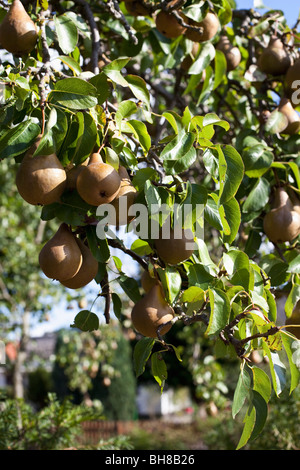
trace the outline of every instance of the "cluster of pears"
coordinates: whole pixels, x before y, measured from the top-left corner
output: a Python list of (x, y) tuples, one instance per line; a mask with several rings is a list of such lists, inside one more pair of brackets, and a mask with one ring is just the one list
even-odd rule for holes
[[(185, 58), (182, 64), (182, 69), (187, 70), (191, 65), (199, 50), (200, 43), (208, 41), (214, 38), (220, 30), (220, 22), (217, 15), (212, 11), (208, 11), (202, 21), (197, 22), (189, 18), (180, 11), (176, 9), (178, 14), (186, 25), (194, 28), (189, 28), (182, 25), (172, 13), (160, 10), (155, 19), (156, 29), (166, 37), (171, 39), (176, 38), (182, 35), (193, 42), (191, 54)], [(216, 47), (224, 53), (227, 65), (227, 71), (234, 70), (239, 64), (241, 60), (241, 54), (239, 48), (233, 45), (225, 34), (221, 34), (220, 38)], [(142, 15), (149, 15), (147, 8), (135, 0), (126, 0), (125, 5), (127, 10), (130, 14), (135, 16)], [(168, 5), (174, 5), (175, 0), (171, 0)]]
[(293, 84), (296, 80), (299, 80), (300, 72), (300, 58), (294, 62), (281, 39), (274, 35), (272, 35), (266, 48), (262, 52), (258, 58), (258, 67), (264, 73), (275, 77), (284, 76), (284, 90), (285, 96), (283, 96), (276, 110), (282, 113), (283, 117), (280, 127), (279, 133), (290, 135), (293, 135), (299, 132), (300, 128), (300, 117), (294, 108), (292, 97), (294, 91)]
[[(137, 194), (136, 190), (132, 183), (126, 168), (120, 165), (118, 171), (109, 163), (105, 163), (99, 153), (93, 153), (90, 157), (87, 164), (86, 163), (73, 168), (70, 171), (68, 187), (75, 187), (78, 193), (84, 201), (93, 206), (98, 206), (102, 204), (111, 204), (115, 209), (114, 213), (115, 217), (112, 217), (109, 223), (118, 226), (127, 225), (133, 219), (128, 213), (131, 206), (135, 201)], [(121, 201), (125, 203), (122, 205)], [(126, 207), (125, 211), (122, 209)]]
[(14, 0), (0, 25), (0, 46), (9, 52), (18, 56), (26, 55), (32, 51), (36, 44), (38, 37), (38, 30), (36, 25), (29, 16), (20, 0)]
[(47, 277), (54, 280), (58, 280), (64, 286), (71, 289), (78, 289), (83, 287), (90, 283), (96, 277), (98, 270), (98, 263), (92, 254), (89, 248), (80, 238), (76, 237), (68, 225), (64, 223), (62, 223), (52, 238), (46, 242), (39, 254), (39, 263), (42, 270)]
[(277, 244), (278, 243), (291, 242), (299, 236), (300, 232), (300, 202), (294, 193), (290, 196), (284, 187), (278, 187), (275, 191), (272, 209), (264, 216), (263, 223), (264, 231), (270, 241)]
[(171, 322), (175, 315), (173, 308), (168, 303), (165, 298), (163, 288), (159, 280), (151, 277), (148, 271), (145, 271), (142, 276), (142, 286), (145, 291), (145, 295), (136, 303), (132, 310), (131, 317), (132, 323), (136, 331), (137, 331), (144, 336), (152, 338), (157, 338), (158, 329), (160, 326), (160, 335), (166, 334), (170, 329), (172, 325)]

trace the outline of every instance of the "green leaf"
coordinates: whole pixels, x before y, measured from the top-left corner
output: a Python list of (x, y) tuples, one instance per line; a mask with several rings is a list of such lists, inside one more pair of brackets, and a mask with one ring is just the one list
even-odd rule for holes
[(141, 299), (141, 295), (139, 290), (139, 286), (138, 282), (134, 279), (129, 277), (124, 274), (121, 275), (121, 276), (117, 278), (117, 280), (122, 288), (129, 298), (130, 299), (135, 303), (137, 302)]
[(238, 444), (236, 450), (238, 450), (246, 445), (253, 431), (255, 425), (256, 413), (255, 408), (252, 403), (251, 403), (248, 408), (243, 421), (244, 422), (244, 426), (242, 434)]
[(287, 272), (295, 274), (300, 274), (300, 255), (297, 255), (289, 264), (289, 266)]
[(247, 397), (248, 397), (251, 390), (251, 378), (247, 370), (243, 367), (240, 372), (236, 388), (234, 394), (232, 406), (232, 413), (233, 419), (239, 413), (243, 406)]
[(272, 352), (265, 341), (263, 343), (263, 348), (269, 360), (270, 371), (272, 379), (273, 387), (277, 397), (281, 394), (286, 384), (286, 369), (284, 365), (280, 359), (279, 355), (277, 351)]
[(80, 126), (79, 127), (78, 138), (76, 143), (76, 147), (75, 151), (73, 155), (73, 163), (77, 165), (80, 164), (86, 160), (92, 152), (97, 140), (97, 127), (95, 122), (92, 116), (88, 113), (77, 113), (76, 117), (79, 119)]
[(227, 66), (227, 62), (225, 56), (223, 52), (217, 49), (216, 48), (215, 55), (215, 70), (214, 83), (214, 87), (213, 85), (214, 91), (222, 82), (226, 74)]
[(121, 124), (122, 120), (128, 117), (137, 111), (137, 107), (135, 103), (131, 100), (127, 100), (120, 103), (116, 112), (115, 117), (116, 124), (119, 129), (121, 129)]
[(98, 262), (103, 263), (107, 261), (110, 257), (110, 251), (106, 239), (104, 240), (98, 238), (96, 232), (96, 227), (89, 225), (90, 226), (86, 226), (86, 233), (89, 247), (93, 255), (96, 259)]
[(189, 75), (198, 75), (203, 72), (203, 71), (210, 63), (214, 58), (215, 56), (215, 49), (213, 45), (209, 42), (207, 42), (207, 43), (203, 45), (199, 54), (197, 58), (188, 71)]
[(141, 77), (134, 75), (127, 75), (126, 78), (127, 83), (132, 92), (137, 99), (143, 102), (148, 110), (150, 109), (150, 96), (149, 91), (146, 85), (146, 83)]
[(147, 153), (149, 150), (151, 146), (151, 139), (146, 126), (143, 122), (136, 120), (129, 120), (128, 122), (127, 120), (127, 125), (131, 127), (136, 138), (139, 142), (145, 153)]
[(248, 291), (251, 278), (249, 258), (244, 252), (234, 249), (233, 249), (228, 252), (223, 254), (223, 258), (224, 266), (227, 272), (230, 277), (230, 280), (233, 285), (239, 285), (243, 287)]
[(136, 239), (132, 244), (130, 248), (132, 251), (140, 256), (144, 256), (149, 255), (151, 254), (153, 250), (152, 249), (148, 242), (140, 239)]
[(237, 200), (233, 196), (230, 200), (223, 204), (226, 219), (230, 228), (230, 234), (228, 235), (224, 234), (223, 238), (225, 243), (232, 244), (236, 237), (240, 228), (241, 216), (240, 206)]
[(243, 205), (242, 210), (244, 213), (255, 212), (262, 210), (266, 205), (268, 203), (270, 191), (270, 184), (266, 178), (262, 177), (257, 180), (257, 181), (253, 188), (248, 195)]
[(78, 328), (82, 331), (86, 332), (90, 332), (98, 329), (99, 327), (99, 320), (96, 314), (88, 310), (81, 310), (76, 316), (74, 320), (74, 325), (70, 325), (73, 327)]
[(154, 352), (151, 357), (151, 371), (153, 376), (159, 385), (161, 389), (161, 393), (163, 390), (164, 384), (168, 377), (167, 368), (165, 361), (162, 359), (161, 354), (160, 352)]
[(63, 56), (61, 55), (56, 58), (57, 59), (58, 59), (70, 69), (76, 75), (80, 75), (82, 72), (81, 68), (77, 61), (72, 58), (73, 57), (67, 56)]
[(51, 91), (48, 97), (49, 102), (55, 104), (59, 104), (70, 109), (77, 110), (88, 108), (91, 108), (97, 105), (98, 102), (97, 97), (97, 91), (95, 87), (89, 83), (81, 79), (77, 78), (68, 78), (57, 81), (57, 82), (53, 91)]
[(252, 367), (253, 381), (253, 390), (254, 390), (260, 394), (267, 403), (269, 402), (271, 396), (272, 388), (271, 383), (269, 377), (265, 371), (258, 367), (254, 366)]
[(157, 268), (157, 272), (162, 283), (164, 291), (166, 294), (166, 299), (168, 303), (172, 304), (176, 299), (180, 292), (182, 279), (180, 275), (176, 268), (169, 266), (168, 265), (165, 269), (161, 268)]
[(246, 149), (243, 152), (243, 159), (245, 167), (245, 174), (251, 178), (260, 178), (271, 166), (273, 162), (274, 157), (272, 152), (267, 149), (265, 145), (259, 144)]
[(222, 192), (220, 196), (220, 203), (223, 204), (233, 197), (234, 197), (239, 187), (244, 176), (244, 166), (243, 161), (239, 153), (230, 145), (226, 145), (222, 150), (224, 155), (227, 167), (226, 166), (226, 171), (224, 185)]
[(144, 372), (145, 368), (145, 366), (151, 354), (153, 346), (154, 346), (155, 342), (155, 340), (151, 338), (141, 338), (136, 344), (134, 348), (133, 355), (133, 360), (134, 370), (137, 378), (138, 377)]
[(293, 284), (288, 295), (287, 299), (285, 303), (285, 313), (288, 319), (290, 317), (294, 308), (294, 307), (300, 298), (300, 285), (298, 284)]
[(213, 199), (211, 195), (208, 196), (207, 202), (205, 206), (204, 213), (205, 220), (212, 226), (218, 230), (221, 231), (224, 229), (221, 216), (220, 215), (218, 206), (214, 199)]
[(142, 191), (144, 188), (145, 184), (149, 179), (149, 181), (158, 179), (157, 178), (157, 173), (156, 173), (155, 169), (149, 167), (145, 168), (142, 168), (137, 171), (134, 176), (132, 180), (132, 184), (136, 187), (138, 191)]
[(209, 289), (210, 310), (210, 314), (209, 323), (205, 333), (208, 335), (213, 335), (221, 331), (225, 327), (228, 322), (230, 311), (230, 302), (226, 294), (222, 290), (214, 288), (215, 289)]
[(112, 293), (111, 295), (113, 304), (113, 310), (118, 320), (120, 320), (122, 311), (122, 301), (120, 297), (116, 293)]
[(9, 157), (15, 157), (27, 151), (31, 146), (40, 132), (40, 128), (38, 124), (35, 123), (33, 119), (30, 118), (24, 122), (22, 122), (13, 128), (7, 131), (1, 135), (0, 140), (0, 155), (1, 159)]
[(206, 267), (202, 264), (197, 264), (189, 266), (188, 274), (189, 286), (195, 286), (199, 287), (204, 290), (208, 288), (211, 282), (214, 278), (208, 271)]
[(113, 82), (121, 86), (126, 87), (128, 86), (128, 83), (121, 73), (121, 71), (127, 64), (130, 60), (130, 58), (128, 57), (121, 57), (118, 59), (116, 59), (112, 61), (108, 64), (103, 67), (102, 72)]
[(288, 120), (286, 116), (281, 112), (279, 110), (275, 109), (276, 110), (272, 111), (265, 124), (265, 128), (266, 132), (268, 132), (272, 134), (278, 134), (282, 132), (287, 126), (288, 124)]
[(282, 343), (286, 353), (289, 362), (291, 378), (290, 379), (290, 393), (299, 385), (300, 377), (300, 342), (292, 338), (283, 330), (281, 334)]
[(251, 434), (250, 439), (251, 441), (255, 439), (256, 439), (263, 429), (265, 425), (267, 419), (268, 413), (268, 409), (266, 401), (264, 399), (257, 391), (253, 390), (252, 395), (252, 402), (255, 409), (255, 425)]
[(55, 29), (57, 34), (59, 45), (64, 54), (68, 55), (74, 50), (77, 44), (78, 38), (78, 34), (76, 26), (73, 22), (69, 17), (65, 15), (58, 16), (54, 15), (54, 21)]
[(163, 161), (163, 164), (167, 174), (175, 175), (180, 173), (186, 170), (193, 164), (196, 159), (196, 151), (193, 145), (195, 138), (194, 134), (190, 132), (181, 131), (170, 143), (166, 145), (160, 156)]

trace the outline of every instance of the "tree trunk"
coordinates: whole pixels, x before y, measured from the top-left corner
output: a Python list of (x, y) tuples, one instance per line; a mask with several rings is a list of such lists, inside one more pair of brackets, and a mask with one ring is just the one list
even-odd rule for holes
[(13, 375), (13, 393), (15, 399), (24, 399), (24, 385), (23, 368), (26, 360), (27, 354), (27, 346), (29, 338), (29, 326), (30, 312), (25, 310), (22, 320), (21, 330), (21, 335), (20, 342), (14, 368)]

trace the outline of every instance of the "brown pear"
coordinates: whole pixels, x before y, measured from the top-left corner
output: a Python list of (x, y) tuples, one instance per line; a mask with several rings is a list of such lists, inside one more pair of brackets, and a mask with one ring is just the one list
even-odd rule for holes
[(277, 243), (290, 242), (297, 238), (300, 232), (300, 214), (295, 210), (292, 202), (288, 194), (283, 187), (281, 187), (276, 189), (273, 207), (265, 216), (263, 222), (264, 231), (270, 241)]
[(81, 251), (71, 230), (66, 223), (62, 223), (55, 234), (44, 246), (40, 252), (39, 257), (39, 263), (42, 270), (47, 277), (51, 279), (60, 281), (61, 282), (70, 279), (77, 274), (82, 264), (83, 259)]
[(145, 16), (149, 15), (149, 12), (147, 8), (140, 4), (141, 3), (137, 0), (125, 0), (124, 4), (128, 12), (129, 13), (134, 16)]
[(42, 136), (40, 134), (34, 144), (26, 153), (17, 171), (16, 180), (17, 189), (24, 200), (33, 205), (47, 205), (58, 201), (66, 186), (66, 171), (57, 157), (56, 154), (46, 155), (41, 155), (33, 156), (38, 147)]
[(80, 268), (78, 272), (70, 279), (64, 280), (66, 281), (61, 281), (61, 284), (68, 288), (73, 289), (78, 289), (82, 288), (88, 284), (94, 279), (98, 272), (98, 261), (94, 257), (89, 248), (81, 239), (76, 238), (76, 242), (81, 252), (82, 256), (82, 263)]
[[(166, 264), (175, 265), (180, 263), (186, 260), (191, 257), (194, 251), (193, 245), (194, 243), (194, 237), (192, 231), (189, 229), (183, 229), (179, 235), (171, 228), (168, 236), (162, 227), (160, 238), (154, 241), (155, 248), (160, 259), (162, 259)], [(179, 236), (181, 238), (174, 238)]]
[(216, 48), (224, 53), (227, 65), (227, 70), (228, 72), (233, 70), (238, 67), (241, 61), (241, 53), (238, 47), (233, 45), (225, 35), (222, 35), (216, 47)]
[(28, 15), (20, 0), (14, 0), (0, 26), (0, 41), (1, 47), (6, 49), (10, 53), (20, 56), (27, 54), (32, 51), (37, 41), (38, 35), (37, 28), (35, 24)]
[[(291, 65), (290, 66), (287, 71), (285, 77), (285, 83), (284, 83), (287, 94), (290, 97), (292, 97), (293, 93), (299, 90), (299, 84), (296, 85), (296, 82), (300, 80), (300, 58), (299, 58)], [(299, 98), (299, 91), (297, 94), (297, 98)], [(292, 99), (292, 104), (294, 105), (293, 101)], [(295, 103), (296, 107), (297, 103)]]
[(186, 28), (179, 23), (175, 16), (171, 13), (161, 10), (156, 17), (155, 21), (157, 30), (162, 33), (165, 37), (170, 38), (176, 38), (180, 36), (186, 32)]
[(112, 225), (121, 226), (127, 225), (133, 220), (134, 216), (129, 216), (128, 212), (129, 212), (130, 207), (134, 204), (137, 194), (135, 187), (131, 183), (127, 170), (121, 165), (118, 172), (121, 179), (121, 183), (119, 191), (116, 197), (111, 203), (115, 210), (115, 219), (110, 222)]
[(291, 64), (291, 60), (289, 55), (285, 49), (284, 45), (280, 39), (273, 35), (270, 40), (268, 45), (261, 54), (258, 59), (258, 65), (261, 71), (267, 74), (276, 76), (281, 75), (286, 73), (288, 69)]
[(294, 210), (299, 213), (300, 213), (300, 200), (299, 198), (294, 191), (290, 191), (289, 194), (291, 201), (293, 205)]
[(116, 197), (119, 191), (121, 183), (120, 177), (117, 171), (110, 165), (101, 161), (95, 161), (102, 158), (96, 153), (91, 155), (89, 163), (78, 175), (76, 184), (77, 190), (82, 199), (91, 205), (98, 206), (102, 204), (109, 203)]
[(283, 130), (281, 133), (284, 134), (293, 135), (299, 132), (300, 128), (300, 116), (297, 112), (293, 107), (289, 99), (287, 98), (282, 98), (279, 105), (278, 110), (279, 111), (285, 115), (287, 119), (287, 125)]
[(84, 162), (78, 165), (72, 165), (68, 168), (66, 168), (66, 178), (67, 176), (66, 184), (66, 188), (68, 189), (72, 189), (72, 190), (76, 189), (76, 184), (78, 175), (81, 171), (83, 167), (87, 166), (88, 162), (89, 164), (89, 159), (86, 159)]
[(191, 26), (202, 28), (202, 32), (191, 29), (186, 29), (185, 37), (195, 42), (204, 42), (212, 39), (218, 32), (220, 27), (220, 23), (218, 18), (216, 14), (212, 12), (208, 12), (204, 18), (201, 22), (197, 22), (193, 20), (186, 18), (185, 21)]
[(152, 287), (158, 283), (158, 280), (155, 278), (151, 277), (148, 271), (144, 270), (141, 276), (141, 284), (143, 289), (146, 293), (149, 292)]
[[(156, 284), (136, 303), (132, 310), (131, 319), (135, 329), (144, 336), (153, 338), (157, 338), (157, 330), (159, 326), (172, 320), (175, 314), (173, 308), (166, 302), (161, 285)], [(166, 334), (170, 329), (172, 325), (169, 324), (161, 328), (160, 333), (162, 335)]]
[(300, 340), (300, 301), (298, 301), (294, 307), (291, 316), (286, 319), (285, 325), (292, 325), (285, 329), (288, 331), (292, 334), (298, 339)]

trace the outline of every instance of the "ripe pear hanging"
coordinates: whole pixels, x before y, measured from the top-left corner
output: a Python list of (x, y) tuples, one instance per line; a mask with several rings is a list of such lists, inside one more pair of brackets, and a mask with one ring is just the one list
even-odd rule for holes
[(292, 135), (297, 134), (300, 130), (300, 116), (297, 112), (293, 107), (289, 99), (287, 98), (282, 98), (280, 102), (278, 107), (278, 111), (279, 111), (285, 115), (287, 119), (287, 126), (283, 129), (281, 133), (283, 134)]
[[(190, 26), (199, 27), (199, 32), (195, 30), (191, 29), (186, 29), (185, 37), (195, 42), (204, 42), (212, 39), (216, 35), (219, 30), (220, 26), (220, 22), (217, 15), (214, 13), (209, 11), (206, 15), (201, 22), (197, 22), (191, 19), (187, 18), (185, 20)], [(200, 33), (200, 28), (202, 29)]]
[(258, 60), (258, 66), (262, 72), (276, 76), (281, 75), (286, 73), (288, 69), (291, 64), (291, 60), (289, 55), (285, 49), (284, 45), (280, 39), (276, 36), (272, 36), (267, 47), (263, 51)]
[(91, 205), (98, 206), (102, 204), (109, 203), (116, 197), (120, 189), (121, 181), (119, 174), (111, 165), (103, 162), (99, 154), (96, 153), (91, 155), (90, 160), (88, 165), (82, 169), (78, 176), (76, 184), (77, 190), (82, 199)]
[[(297, 91), (299, 88), (297, 82), (300, 78), (300, 58), (299, 58), (291, 65), (290, 66), (287, 71), (285, 77), (284, 84), (287, 95), (291, 98), (292, 98), (294, 92), (295, 93), (296, 91), (296, 97), (297, 99), (299, 94)], [(295, 102), (291, 101), (292, 105), (296, 107), (298, 101), (296, 98)]]
[(70, 279), (65, 280), (60, 283), (68, 288), (73, 289), (78, 289), (83, 287), (90, 283), (94, 279), (98, 272), (98, 261), (94, 257), (91, 252), (88, 246), (79, 238), (75, 238), (77, 244), (82, 254), (82, 263), (80, 268), (76, 274)]
[(128, 212), (130, 207), (134, 204), (137, 194), (135, 187), (131, 183), (130, 178), (125, 167), (120, 166), (119, 171), (119, 175), (121, 179), (121, 183), (119, 191), (116, 197), (111, 203), (115, 210), (115, 220), (109, 221), (107, 223), (118, 226), (123, 226), (129, 224), (133, 220), (134, 216), (129, 216)]
[(164, 227), (162, 227), (160, 238), (154, 241), (155, 246), (158, 256), (166, 263), (171, 265), (175, 265), (180, 263), (186, 260), (191, 257), (194, 251), (193, 245), (194, 243), (194, 237), (192, 231), (189, 229), (182, 229), (177, 236), (177, 230), (170, 228), (170, 233), (168, 234), (164, 231)]
[(158, 14), (155, 20), (157, 30), (162, 33), (165, 37), (170, 38), (176, 38), (180, 36), (186, 32), (186, 28), (180, 24), (177, 20), (175, 16), (168, 12), (161, 10)]
[(71, 230), (66, 223), (62, 223), (55, 234), (44, 246), (40, 252), (39, 257), (39, 263), (42, 270), (48, 278), (62, 282), (70, 279), (77, 274), (82, 264), (83, 258), (82, 253)]
[(233, 70), (238, 67), (241, 61), (241, 53), (238, 47), (233, 45), (225, 35), (222, 35), (216, 47), (216, 48), (224, 53), (227, 65), (227, 70), (228, 72)]
[(300, 233), (300, 214), (296, 211), (288, 194), (284, 188), (280, 187), (276, 189), (273, 207), (270, 212), (265, 215), (263, 222), (264, 231), (270, 241), (277, 243), (290, 242), (297, 238)]
[[(160, 284), (156, 284), (136, 303), (132, 310), (131, 319), (135, 329), (144, 336), (153, 338), (157, 338), (157, 330), (159, 326), (172, 320), (175, 315), (173, 308), (167, 303), (164, 297), (162, 288)], [(170, 324), (161, 328), (160, 334), (163, 335), (169, 331), (172, 325)]]
[(35, 24), (28, 15), (20, 0), (14, 0), (9, 10), (3, 20), (0, 26), (0, 46), (13, 54), (20, 56), (27, 54), (32, 51), (37, 41), (38, 35), (37, 28)]
[(42, 136), (40, 134), (37, 139), (30, 149), (26, 153), (18, 169), (16, 177), (16, 185), (19, 192), (23, 199), (30, 204), (35, 205), (47, 205), (58, 201), (66, 186), (66, 173), (64, 168), (55, 154), (47, 155), (41, 155), (33, 156), (38, 147)]

